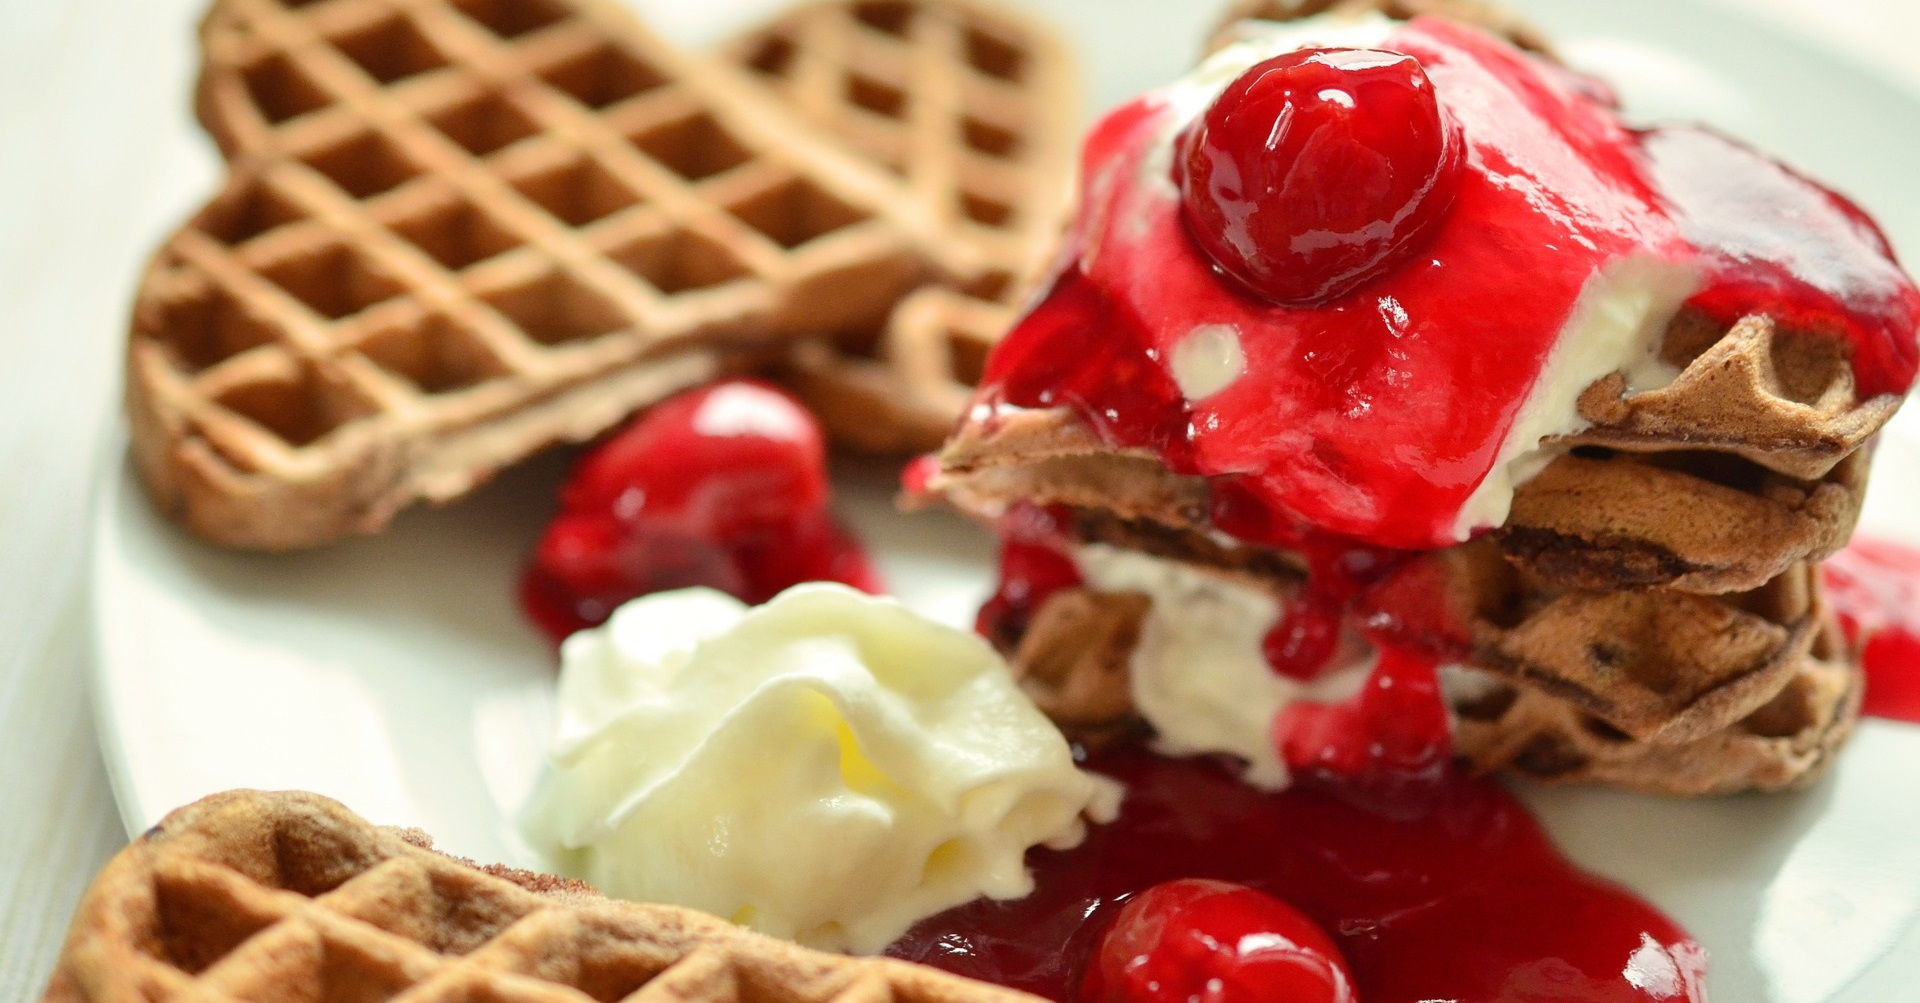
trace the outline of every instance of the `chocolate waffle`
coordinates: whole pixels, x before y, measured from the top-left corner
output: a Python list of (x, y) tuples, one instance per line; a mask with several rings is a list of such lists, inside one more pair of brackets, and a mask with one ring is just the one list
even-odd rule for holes
[[(1684, 310), (1659, 341), (1660, 356), (1678, 375), (1661, 388), (1631, 395), (1621, 374), (1600, 379), (1580, 396), (1581, 432), (1544, 443), (1554, 459), (1517, 489), (1506, 523), (1479, 540), (1421, 560), (1435, 573), (1405, 578), (1451, 613), (1440, 623), (1411, 625), (1399, 642), (1445, 651), (1454, 659), (1457, 752), (1473, 767), (1687, 794), (1787, 787), (1818, 775), (1857, 719), (1862, 675), (1822, 608), (1816, 564), (1847, 542), (1864, 496), (1872, 438), (1902, 401), (1858, 392), (1844, 341), (1753, 316), (1727, 327)], [(1069, 409), (976, 409), (948, 443), (932, 488), (966, 511), (992, 520), (1016, 504), (1059, 506), (1072, 512), (1072, 536), (1192, 565), (1285, 595), (1305, 577), (1305, 561), (1289, 552), (1230, 544), (1211, 529), (1208, 483), (1169, 472), (1150, 451), (1114, 450)], [(1123, 689), (1145, 615), (1135, 598), (1071, 589), (1042, 604), (1019, 635), (994, 639), (1013, 655), (1039, 703), (1084, 736), (1104, 737), (1137, 727)], [(1282, 19), (1329, 10), (1432, 13), (1480, 22), (1531, 48), (1545, 49), (1517, 20), (1474, 3), (1355, 0), (1343, 3), (1244, 3), (1235, 13)]]
[[(1447, 649), (1454, 663), (1441, 669), (1454, 719), (1456, 755), (1476, 772), (1506, 770), (1554, 782), (1598, 782), (1652, 792), (1692, 795), (1801, 786), (1822, 774), (1858, 719), (1863, 676), (1821, 604), (1817, 571), (1802, 564), (1755, 590), (1712, 597), (1658, 588), (1596, 592), (1558, 590), (1507, 561), (1489, 539), (1426, 558), (1437, 575), (1409, 573), (1410, 587), (1439, 589), (1451, 614), (1440, 632), (1403, 634), (1405, 643)], [(1146, 626), (1147, 599), (1074, 587), (1047, 598), (1018, 636), (999, 639), (1035, 701), (1080, 743), (1094, 745), (1147, 729), (1132, 708), (1129, 662)], [(1097, 513), (1080, 520), (1078, 538), (1180, 560), (1236, 582), (1290, 594), (1305, 578), (1283, 555), (1225, 548), (1157, 527), (1121, 523)]]
[[(350, 0), (292, 6), (268, 0), (218, 0), (203, 24), (199, 116), (230, 162), (226, 188), (158, 253), (141, 284), (129, 350), (128, 405), (136, 463), (159, 506), (205, 538), (238, 546), (287, 549), (378, 529), (408, 503), (453, 499), (502, 468), (553, 442), (588, 440), (644, 405), (729, 370), (770, 364), (803, 339), (882, 329), (906, 294), (933, 280), (974, 291), (993, 270), (1027, 267), (1027, 258), (991, 260), (1039, 229), (1041, 216), (983, 209), (1004, 174), (968, 161), (965, 177), (933, 201), (865, 152), (792, 113), (792, 99), (735, 64), (667, 46), (610, 0)], [(1012, 42), (972, 26), (953, 30), (999, 73)], [(959, 144), (996, 144), (992, 113), (961, 103)], [(1045, 78), (1052, 61), (1034, 54), (1033, 72)]]
[(592, 999), (692, 1003), (850, 1003), (888, 999), (909, 1003), (1030, 1003), (1037, 998), (902, 962), (831, 955), (761, 936), (690, 909), (606, 900), (579, 882), (499, 867), (482, 867), (436, 853), (424, 833), (375, 827), (330, 800), (311, 794), (238, 791), (213, 796), (174, 812), (106, 864), (79, 906), (45, 997), (46, 1001), (299, 1000), (350, 999), (576, 1001)]
[(1080, 112), (1075, 68), (1066, 44), (1050, 28), (1008, 10), (959, 0), (866, 0), (807, 5), (728, 44), (726, 52), (761, 78), (808, 121), (899, 177), (915, 199), (936, 214), (954, 250), (972, 260), (970, 270), (900, 302), (879, 332), (856, 330), (797, 345), (785, 378), (816, 412), (839, 443), (872, 452), (897, 454), (935, 449), (957, 421), (992, 346), (1009, 326), (1054, 252), (1068, 215)]

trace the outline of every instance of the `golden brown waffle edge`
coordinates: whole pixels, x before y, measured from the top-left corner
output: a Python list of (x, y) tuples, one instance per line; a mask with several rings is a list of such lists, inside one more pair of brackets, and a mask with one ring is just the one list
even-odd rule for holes
[(178, 809), (107, 863), (81, 901), (45, 997), (48, 1003), (362, 999), (554, 1001), (641, 999), (666, 1003), (854, 1003), (887, 999), (910, 1003), (1034, 1003), (1034, 997), (902, 962), (826, 954), (761, 936), (691, 909), (606, 900), (577, 882), (500, 867), (483, 868), (436, 853), (423, 833), (375, 827), (331, 800), (308, 793), (234, 791)]

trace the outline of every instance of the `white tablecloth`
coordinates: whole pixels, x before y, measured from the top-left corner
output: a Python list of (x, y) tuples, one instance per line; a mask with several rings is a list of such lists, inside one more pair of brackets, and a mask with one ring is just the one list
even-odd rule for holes
[[(98, 867), (125, 839), (95, 743), (85, 690), (85, 541), (90, 484), (106, 450), (116, 448), (119, 338), (138, 265), (169, 224), (190, 210), (181, 195), (210, 185), (206, 157), (178, 138), (196, 58), (190, 31), (201, 0), (6, 0), (0, 7), (0, 333), (0, 679), (0, 1000), (33, 999), (43, 984), (74, 903)], [(1895, 0), (1714, 0), (1780, 21), (1816, 43), (1842, 47), (1912, 86), (1920, 87), (1920, 4)]]

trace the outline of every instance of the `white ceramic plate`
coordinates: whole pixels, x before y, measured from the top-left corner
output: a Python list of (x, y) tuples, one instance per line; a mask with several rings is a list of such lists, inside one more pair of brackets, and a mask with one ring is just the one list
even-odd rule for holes
[[(535, 777), (549, 722), (552, 653), (513, 607), (514, 574), (548, 512), (560, 462), (534, 463), (452, 509), (409, 513), (387, 534), (304, 554), (271, 557), (220, 552), (190, 540), (156, 516), (119, 461), (106, 472), (96, 517), (93, 590), (97, 711), (108, 764), (130, 832), (200, 795), (233, 787), (306, 788), (336, 797), (379, 822), (423, 826), (451, 851), (482, 859), (525, 860), (507, 821)], [(1807, 794), (1680, 803), (1601, 791), (1524, 791), (1565, 849), (1583, 865), (1627, 883), (1684, 922), (1710, 950), (1716, 999), (1792, 1003), (1912, 999), (1920, 965), (1920, 728), (1869, 721), (1832, 777)], [(1862, 199), (1906, 248), (1920, 251), (1920, 200), (1911, 196), (1910, 166), (1920, 162), (1920, 103), (1837, 59), (1714, 9), (1676, 0), (1538, 0), (1523, 5), (1560, 39), (1570, 60), (1608, 73), (1640, 116), (1703, 118), (1795, 160)], [(904, 601), (949, 623), (965, 623), (990, 583), (990, 542), (950, 515), (897, 516), (884, 471), (841, 471), (842, 507), (869, 541)], [(1189, 60), (1215, 5), (1125, 0), (1034, 0), (1081, 41), (1095, 104), (1104, 106), (1177, 73)], [(1867, 516), (1867, 532), (1920, 541), (1920, 411), (1887, 435)], [(634, 0), (672, 33), (697, 42), (749, 22), (773, 4), (759, 0)]]

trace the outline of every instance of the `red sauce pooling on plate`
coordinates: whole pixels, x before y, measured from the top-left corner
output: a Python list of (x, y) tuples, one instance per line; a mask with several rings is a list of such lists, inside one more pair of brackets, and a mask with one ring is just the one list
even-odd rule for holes
[[(1699, 279), (1690, 304), (1725, 322), (1756, 311), (1848, 339), (1859, 386), (1868, 395), (1906, 391), (1915, 379), (1920, 296), (1872, 222), (1849, 202), (1730, 140), (1696, 129), (1630, 130), (1595, 88), (1482, 32), (1435, 18), (1394, 27), (1379, 47), (1414, 56), (1467, 146), (1448, 210), (1391, 269), (1323, 302), (1280, 306), (1226, 277), (1190, 235), (1168, 155), (1192, 114), (1177, 90), (1129, 103), (1095, 127), (1085, 148), (1085, 202), (1051, 291), (992, 354), (981, 399), (984, 404), (1073, 408), (1114, 446), (1152, 449), (1176, 472), (1233, 478), (1272, 525), (1291, 525), (1379, 547), (1421, 549), (1456, 543), (1462, 507), (1486, 477), (1591, 279), (1631, 260), (1683, 267)], [(1244, 374), (1197, 400), (1182, 394), (1172, 361), (1195, 331), (1229, 329), (1244, 358)]]
[(811, 415), (788, 394), (758, 381), (732, 381), (681, 395), (654, 408), (586, 456), (561, 492), (561, 511), (543, 535), (520, 589), (527, 614), (557, 641), (578, 630), (603, 623), (620, 604), (648, 593), (695, 586), (717, 588), (750, 603), (762, 603), (790, 586), (809, 581), (838, 581), (868, 591), (879, 591), (879, 579), (861, 547), (831, 517), (824, 437)]
[(1920, 550), (1877, 540), (1855, 540), (1849, 547), (1828, 560), (1822, 567), (1829, 605), (1834, 609), (1850, 642), (1860, 650), (1867, 680), (1863, 713), (1920, 724)]
[(1339, 789), (1306, 783), (1277, 794), (1257, 792), (1211, 761), (1168, 760), (1129, 747), (1094, 757), (1088, 766), (1126, 782), (1129, 794), (1117, 823), (1095, 828), (1084, 845), (1066, 852), (1037, 850), (1029, 856), (1039, 885), (1032, 896), (1013, 902), (976, 901), (923, 921), (887, 953), (1063, 1001), (1073, 1000), (1109, 924), (1131, 896), (1174, 879), (1209, 878), (1250, 886), (1282, 900), (1326, 930), (1351, 968), (1360, 1001), (1384, 1003), (1448, 1000), (1463, 1003), (1674, 1003), (1704, 1000), (1704, 952), (1669, 919), (1617, 886), (1578, 871), (1560, 855), (1522, 805), (1496, 784), (1446, 774), (1385, 801), (1342, 795)]

